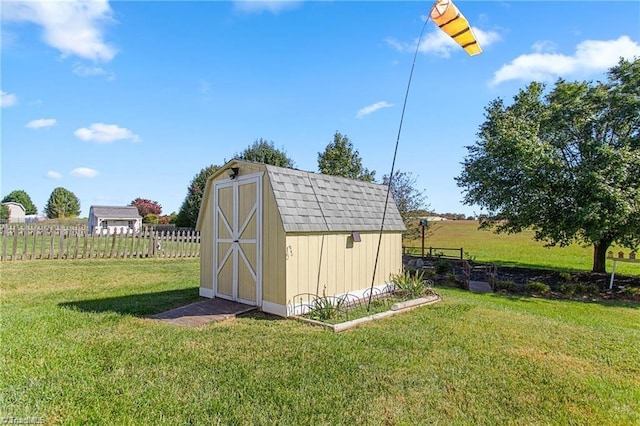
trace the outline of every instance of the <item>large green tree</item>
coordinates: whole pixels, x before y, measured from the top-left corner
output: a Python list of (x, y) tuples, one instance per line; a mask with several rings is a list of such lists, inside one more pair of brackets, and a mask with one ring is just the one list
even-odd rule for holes
[(13, 202), (20, 203), (25, 209), (25, 214), (29, 215), (33, 214), (37, 214), (37, 210), (30, 197), (24, 190), (15, 190), (6, 195), (2, 200), (2, 202)]
[(205, 168), (204, 168), (193, 178), (188, 187), (187, 194), (177, 215), (175, 221), (175, 226), (182, 227), (194, 228), (196, 225), (200, 207), (203, 196), (206, 183), (209, 177), (221, 168), (216, 165), (211, 165)]
[(45, 213), (48, 219), (76, 218), (80, 213), (80, 201), (74, 193), (62, 187), (58, 187), (53, 190), (45, 206)]
[(507, 106), (501, 99), (493, 100), (485, 110), (486, 120), (480, 127), (476, 143), (470, 146), (457, 182), (463, 189), (465, 204), (481, 206), (489, 212), (483, 226), (494, 227), (499, 232), (519, 232), (528, 228), (535, 230), (535, 238), (551, 245), (567, 245), (576, 241), (594, 246), (593, 272), (605, 272), (606, 252), (613, 243), (635, 249), (640, 245), (640, 60), (622, 61), (609, 70), (606, 82), (569, 82), (559, 79), (547, 94), (541, 83), (531, 83), (516, 95), (512, 104)]
[(284, 150), (275, 148), (273, 141), (267, 141), (261, 138), (254, 142), (243, 151), (235, 154), (236, 158), (262, 163), (283, 167), (294, 167), (294, 163), (292, 159), (289, 158)]
[(370, 182), (373, 182), (375, 177), (375, 171), (370, 171), (362, 165), (362, 160), (357, 149), (354, 148), (353, 144), (345, 134), (344, 137), (341, 133), (336, 131), (332, 142), (327, 145), (324, 152), (318, 153), (318, 168), (321, 173), (331, 175), (338, 176)]

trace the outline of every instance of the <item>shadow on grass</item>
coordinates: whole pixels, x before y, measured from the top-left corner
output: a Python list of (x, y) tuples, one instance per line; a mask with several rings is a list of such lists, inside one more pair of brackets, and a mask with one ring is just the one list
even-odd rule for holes
[(546, 296), (523, 293), (507, 293), (509, 292), (482, 293), (474, 292), (453, 286), (436, 286), (442, 288), (480, 296), (484, 296), (492, 298), (501, 299), (513, 302), (519, 302), (530, 303), (539, 300), (557, 301), (564, 302), (582, 304), (596, 304), (607, 307), (627, 308), (631, 309), (640, 310), (640, 300), (618, 299), (604, 299), (599, 297), (587, 296), (583, 298), (578, 298), (562, 297), (555, 293)]
[(537, 300), (559, 301), (567, 303), (592, 304), (597, 304), (606, 307), (627, 308), (639, 310), (640, 308), (640, 302), (636, 302), (627, 300), (617, 300), (611, 299), (607, 300), (599, 298), (593, 298), (585, 297), (584, 299), (580, 299), (551, 296), (537, 296), (526, 294), (500, 293), (488, 293), (491, 297), (495, 297), (517, 302), (531, 302)]
[(189, 304), (199, 300), (199, 289), (196, 287), (183, 289), (158, 292), (135, 294), (99, 299), (84, 300), (60, 303), (59, 306), (63, 308), (77, 310), (85, 312), (113, 312), (124, 315), (130, 315), (142, 317), (162, 312)]
[(238, 315), (237, 318), (243, 318), (262, 321), (275, 321), (286, 320), (286, 318), (281, 317), (257, 310), (254, 310)]
[(533, 264), (514, 261), (492, 260), (480, 262), (478, 263), (491, 263), (499, 267), (514, 268), (520, 268), (543, 271), (548, 272), (568, 272), (572, 273), (581, 272), (588, 272), (588, 270), (580, 270), (573, 268), (563, 267), (559, 267), (551, 265), (543, 264)]

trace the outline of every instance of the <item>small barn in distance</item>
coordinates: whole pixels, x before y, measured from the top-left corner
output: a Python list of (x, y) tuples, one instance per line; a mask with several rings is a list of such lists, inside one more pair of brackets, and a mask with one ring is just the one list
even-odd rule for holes
[(90, 206), (88, 230), (89, 234), (100, 233), (104, 234), (123, 233), (135, 233), (139, 231), (142, 225), (142, 217), (139, 215), (137, 207), (133, 206)]
[(375, 279), (373, 273), (387, 191), (386, 186), (349, 179), (233, 159), (210, 177), (206, 183), (196, 228), (201, 232), (200, 295), (204, 297), (218, 297), (257, 306), (266, 312), (285, 317), (295, 313), (296, 296), (307, 294), (334, 296), (349, 293), (361, 295), (372, 285), (385, 286), (391, 275), (402, 272), (402, 233), (405, 227), (393, 199), (389, 198)]

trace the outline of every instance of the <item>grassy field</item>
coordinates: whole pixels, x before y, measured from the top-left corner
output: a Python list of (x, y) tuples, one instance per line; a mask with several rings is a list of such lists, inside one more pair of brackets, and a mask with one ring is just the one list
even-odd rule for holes
[(640, 310), (638, 305), (565, 301), (471, 293), (454, 289), (439, 289), (443, 302), (337, 334), (294, 321), (255, 316), (193, 329), (156, 322), (144, 317), (197, 299), (198, 259), (130, 259), (126, 260), (31, 261), (2, 263), (1, 392), (0, 418), (42, 418), (47, 424), (329, 424), (538, 424), (631, 425), (640, 424)]
[[(559, 247), (548, 248), (544, 247), (544, 243), (533, 241), (533, 232), (525, 232), (518, 234), (497, 234), (487, 230), (478, 230), (478, 221), (445, 221), (432, 223), (430, 233), (425, 239), (425, 246), (453, 248), (463, 248), (466, 254), (478, 261), (489, 262), (494, 262), (499, 265), (559, 269), (575, 271), (588, 271), (592, 270), (593, 254), (593, 247), (576, 244), (563, 248)], [(617, 262), (616, 273), (631, 275), (640, 275), (640, 263), (629, 263)], [(421, 240), (405, 241), (406, 246), (420, 247)], [(621, 249), (628, 258), (629, 250), (612, 247), (610, 250), (617, 254)], [(613, 261), (607, 260), (607, 270), (611, 272)]]

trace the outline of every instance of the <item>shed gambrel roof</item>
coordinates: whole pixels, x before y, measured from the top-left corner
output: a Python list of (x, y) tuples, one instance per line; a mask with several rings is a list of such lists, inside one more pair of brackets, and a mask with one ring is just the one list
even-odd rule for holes
[(138, 219), (142, 216), (139, 215), (137, 207), (133, 206), (91, 206), (91, 210), (93, 215), (100, 218), (105, 219)]
[[(265, 165), (284, 227), (285, 232), (323, 232), (379, 231), (381, 226), (388, 186), (339, 177), (268, 165)], [(391, 194), (389, 194), (384, 231), (405, 231), (405, 226)]]

